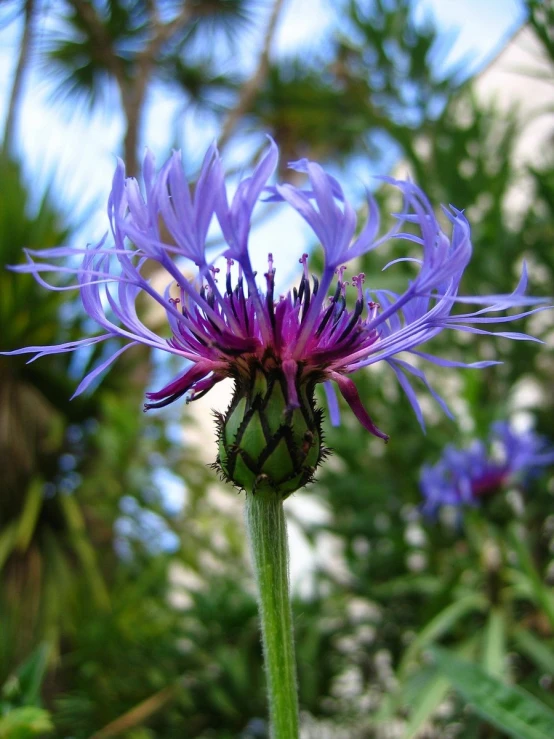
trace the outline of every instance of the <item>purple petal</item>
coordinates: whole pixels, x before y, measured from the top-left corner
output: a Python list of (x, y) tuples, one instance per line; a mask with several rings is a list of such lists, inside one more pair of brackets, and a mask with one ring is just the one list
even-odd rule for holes
[(326, 396), (329, 413), (329, 417), (332, 425), (336, 427), (340, 426), (340, 410), (335, 389), (330, 381), (324, 381), (324, 388)]
[(362, 404), (357, 388), (352, 381), (352, 380), (334, 372), (329, 374), (337, 384), (342, 395), (354, 413), (356, 417), (364, 427), (371, 433), (387, 442), (389, 440), (389, 436), (380, 430), (374, 423)]
[(86, 347), (113, 337), (113, 334), (109, 333), (94, 337), (90, 337), (57, 345), (43, 346), (31, 346), (9, 351), (0, 351), (0, 355), (10, 356), (15, 355), (19, 355), (38, 352), (37, 356), (32, 358), (29, 363), (42, 356), (73, 351), (81, 347)]
[(422, 381), (435, 400), (441, 407), (445, 413), (449, 418), (454, 419), (454, 416), (444, 400), (430, 385), (423, 371), (402, 360), (396, 359), (391, 361), (406, 372), (408, 372)]
[(425, 423), (422, 411), (416, 394), (408, 379), (405, 375), (393, 360), (386, 360), (395, 373), (399, 383), (404, 391), (414, 411), (418, 421), (423, 431), (426, 431)]
[(131, 342), (114, 353), (114, 354), (85, 376), (75, 391), (71, 399), (73, 399), (85, 391), (92, 382), (109, 366), (130, 347), (138, 345), (140, 342)]
[(490, 366), (501, 365), (502, 361), (489, 360), (467, 363), (440, 358), (421, 351), (411, 349), (410, 353), (420, 357), (439, 366), (446, 367), (454, 367), (474, 369), (482, 369)]

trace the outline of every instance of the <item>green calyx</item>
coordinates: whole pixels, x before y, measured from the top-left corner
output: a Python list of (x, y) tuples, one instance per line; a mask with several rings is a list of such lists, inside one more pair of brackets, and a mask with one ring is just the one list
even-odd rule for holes
[(254, 365), (249, 377), (237, 378), (233, 399), (225, 416), (216, 413), (219, 441), (219, 454), (214, 467), (220, 471), (225, 479), (248, 491), (271, 491), (284, 498), (311, 481), (316, 468), (328, 451), (322, 446), (322, 411), (314, 406), (314, 382), (296, 383), (299, 407), (289, 408), (287, 397), (287, 384), (283, 372), (277, 367), (265, 372), (260, 365)]

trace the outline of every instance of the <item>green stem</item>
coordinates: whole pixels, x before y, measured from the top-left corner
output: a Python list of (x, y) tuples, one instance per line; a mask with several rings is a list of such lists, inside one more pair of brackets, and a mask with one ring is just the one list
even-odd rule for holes
[(291, 610), (289, 596), (288, 548), (286, 526), (282, 500), (276, 494), (258, 491), (247, 495), (245, 511), (245, 517), (250, 549), (257, 585), (265, 666), (267, 680), (272, 739), (298, 739), (298, 707), (295, 660)]

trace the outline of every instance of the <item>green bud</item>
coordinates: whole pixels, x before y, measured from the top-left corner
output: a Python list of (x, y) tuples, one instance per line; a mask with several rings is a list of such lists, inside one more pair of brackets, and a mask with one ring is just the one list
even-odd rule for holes
[(297, 383), (297, 392), (299, 407), (290, 407), (287, 398), (287, 381), (281, 369), (276, 368), (266, 371), (257, 363), (252, 366), (249, 377), (241, 376), (236, 379), (234, 395), (226, 415), (216, 414), (219, 442), (219, 454), (214, 467), (220, 471), (226, 480), (247, 491), (272, 491), (284, 498), (311, 481), (316, 468), (328, 451), (322, 446), (322, 411), (314, 406), (314, 382)]

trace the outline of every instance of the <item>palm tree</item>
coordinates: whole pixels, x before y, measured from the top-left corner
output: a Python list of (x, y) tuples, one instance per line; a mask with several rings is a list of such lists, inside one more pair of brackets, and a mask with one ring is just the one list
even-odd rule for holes
[[(90, 517), (80, 494), (82, 472), (94, 455), (94, 438), (89, 431), (92, 421), (102, 413), (103, 392), (109, 392), (111, 380), (92, 398), (69, 402), (74, 383), (70, 369), (71, 360), (60, 355), (53, 362), (25, 364), (16, 357), (0, 357), (0, 467), (3, 471), (0, 501), (0, 610), (3, 627), (0, 643), (0, 680), (44, 638), (55, 644), (69, 619), (72, 590), (79, 582), (84, 583), (92, 603), (100, 609), (108, 606), (107, 591), (98, 567), (87, 524)], [(0, 320), (2, 327), (2, 350), (10, 350), (29, 344), (52, 344), (80, 333), (80, 318), (66, 317), (70, 307), (64, 293), (46, 291), (26, 275), (11, 275), (4, 266), (19, 262), (23, 246), (37, 248), (57, 245), (69, 239), (71, 228), (63, 225), (62, 215), (46, 193), (33, 213), (20, 165), (4, 156), (0, 160), (0, 187), (4, 195), (0, 209)], [(103, 470), (105, 488), (110, 489), (109, 468)], [(131, 389), (129, 396), (134, 400), (135, 413), (140, 414), (140, 406)], [(113, 379), (117, 386), (117, 372)]]
[[(138, 171), (137, 154), (144, 114), (147, 93), (155, 81), (166, 81), (177, 67), (182, 73), (179, 80), (171, 79), (171, 83), (180, 85), (182, 93), (194, 100), (194, 89), (187, 90), (187, 79), (194, 82), (194, 75), (187, 77), (186, 69), (197, 70), (197, 63), (191, 51), (199, 35), (210, 34), (213, 38), (223, 34), (231, 39), (251, 23), (250, 0), (184, 0), (180, 2), (156, 2), (112, 0), (108, 3), (70, 0), (71, 13), (62, 18), (65, 32), (51, 36), (47, 56), (50, 74), (59, 80), (56, 84), (57, 93), (72, 99), (82, 98), (92, 107), (106, 94), (109, 83), (117, 88), (125, 123), (124, 154), (128, 172), (135, 175)], [(217, 74), (219, 86), (226, 84), (232, 89), (232, 82)]]
[(18, 61), (16, 67), (9, 100), (7, 114), (4, 128), (3, 143), (2, 147), (5, 154), (10, 153), (13, 145), (13, 135), (16, 128), (16, 119), (22, 95), (24, 75), (28, 65), (33, 42), (36, 5), (35, 0), (25, 0), (23, 9), (24, 15), (24, 28), (20, 46)]

